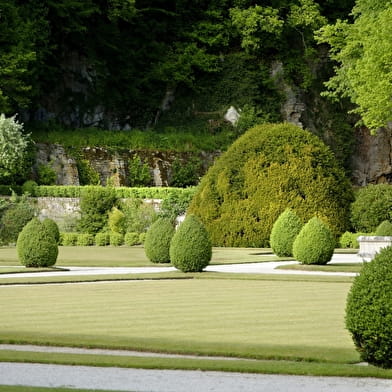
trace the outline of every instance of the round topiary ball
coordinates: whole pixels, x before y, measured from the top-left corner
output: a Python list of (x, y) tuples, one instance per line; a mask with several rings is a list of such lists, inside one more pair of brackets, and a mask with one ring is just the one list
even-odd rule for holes
[(54, 220), (47, 218), (46, 218), (41, 222), (54, 237), (57, 243), (59, 244), (60, 240), (60, 233), (59, 228), (57, 224)]
[(335, 246), (335, 239), (332, 233), (326, 224), (317, 217), (313, 217), (303, 227), (293, 243), (293, 255), (295, 259), (303, 264), (326, 264), (331, 260)]
[(352, 336), (355, 345), (360, 355), (362, 360), (374, 365), (392, 369), (392, 270), (391, 266), (392, 254), (392, 247), (386, 247), (379, 252), (371, 262), (365, 263), (359, 275), (355, 277), (354, 281), (347, 298), (346, 311), (346, 326)]
[(290, 256), (294, 255), (293, 254), (292, 250), (294, 241), (296, 237), (302, 229), (303, 225), (300, 219), (296, 213), (289, 208), (283, 212), (275, 222), (271, 230), (270, 243), (272, 249), (275, 254), (280, 257)]
[(382, 221), (380, 224), (377, 228), (375, 234), (377, 236), (392, 236), (392, 224), (390, 221), (386, 220)]
[(212, 246), (207, 232), (201, 221), (195, 215), (188, 215), (178, 228), (173, 237), (170, 246), (170, 259), (173, 265), (178, 269), (184, 272), (201, 272), (210, 262), (212, 255)]
[(48, 267), (54, 265), (56, 262), (58, 254), (58, 245), (53, 235), (48, 230), (37, 218), (33, 218), (23, 229), (19, 235), (17, 242), (17, 250), (19, 261), (27, 267)]
[(350, 229), (349, 208), (353, 199), (352, 188), (343, 170), (339, 167), (332, 151), (315, 135), (292, 124), (262, 124), (250, 129), (236, 140), (215, 162), (202, 179), (187, 212), (198, 216), (205, 225), (214, 246), (257, 247), (268, 247), (272, 226), (279, 216), (286, 208), (292, 208), (304, 223), (317, 214), (323, 217), (336, 236)]
[(146, 234), (144, 245), (146, 255), (151, 262), (156, 263), (170, 263), (170, 243), (174, 234), (175, 230), (171, 219), (167, 218), (160, 218), (151, 225)]

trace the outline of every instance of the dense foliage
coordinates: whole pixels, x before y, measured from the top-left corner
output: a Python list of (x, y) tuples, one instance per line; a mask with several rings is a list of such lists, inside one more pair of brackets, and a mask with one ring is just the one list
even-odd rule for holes
[(237, 140), (227, 151), (218, 158), (201, 182), (189, 208), (189, 212), (201, 218), (211, 236), (214, 246), (267, 246), (273, 224), (286, 207), (294, 209), (302, 221), (306, 221), (316, 214), (324, 218), (336, 236), (347, 230), (349, 223), (349, 206), (352, 199), (351, 188), (342, 171), (337, 165), (332, 152), (315, 136), (293, 125), (287, 124), (267, 124), (254, 127)]
[(365, 264), (362, 269), (360, 274), (356, 277), (347, 298), (346, 313), (346, 326), (352, 336), (355, 345), (360, 354), (362, 360), (374, 365), (388, 368), (392, 368), (392, 270), (390, 266), (392, 255), (392, 246), (381, 250), (371, 262)]
[(358, 190), (356, 193), (355, 201), (351, 204), (351, 221), (353, 226), (356, 231), (369, 232), (373, 232), (382, 221), (391, 219), (392, 203), (392, 186), (385, 184), (380, 184), (376, 185), (369, 185)]
[(58, 245), (53, 233), (48, 230), (46, 226), (41, 223), (37, 218), (33, 218), (22, 230), (18, 237), (17, 244), (17, 250), (19, 261), (27, 267), (48, 267), (54, 265), (56, 262), (58, 254)]
[(270, 245), (273, 251), (276, 255), (281, 257), (286, 256), (293, 256), (292, 250), (293, 244), (296, 237), (299, 233), (303, 225), (300, 219), (295, 212), (288, 208), (281, 214), (275, 222), (272, 228), (271, 232), (270, 241)]
[(60, 233), (59, 228), (57, 224), (53, 219), (45, 218), (42, 222), (42, 223), (46, 228), (54, 237), (56, 241), (57, 245), (60, 241)]
[(149, 260), (154, 263), (170, 263), (170, 256), (169, 252), (170, 248), (170, 244), (175, 231), (172, 219), (166, 218), (158, 218), (151, 226), (147, 232), (144, 244), (145, 253)]
[(326, 264), (331, 260), (336, 243), (335, 239), (327, 225), (323, 221), (316, 217), (312, 217), (303, 227), (293, 243), (293, 255), (295, 259), (303, 264)]
[(386, 220), (382, 222), (381, 222), (377, 228), (376, 227), (375, 235), (378, 236), (392, 236), (392, 224), (390, 221)]
[(171, 241), (170, 248), (170, 258), (172, 265), (183, 272), (201, 272), (210, 262), (212, 255), (212, 246), (207, 232), (201, 221), (195, 215), (188, 215), (176, 231)]

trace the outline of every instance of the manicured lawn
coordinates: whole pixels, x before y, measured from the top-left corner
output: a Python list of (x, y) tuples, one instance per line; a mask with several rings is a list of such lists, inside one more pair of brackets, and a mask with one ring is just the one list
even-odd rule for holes
[(289, 270), (312, 271), (335, 272), (348, 272), (359, 273), (363, 267), (363, 263), (346, 263), (348, 264), (340, 263), (329, 263), (325, 265), (311, 265), (295, 264), (285, 265), (277, 267), (279, 269)]
[[(127, 247), (65, 247), (61, 246), (59, 249), (59, 254), (56, 266), (95, 266), (100, 267), (104, 266), (111, 267), (125, 267), (166, 266), (169, 264), (154, 264), (149, 261), (145, 255), (143, 246)], [(288, 260), (279, 258), (273, 255), (270, 249), (244, 248), (214, 248), (211, 264), (226, 264)], [(19, 265), (16, 249), (15, 247), (4, 247), (0, 249), (0, 266), (10, 266)]]
[(344, 327), (344, 314), (345, 298), (351, 283), (318, 280), (314, 281), (211, 279), (195, 279), (191, 280), (138, 281), (95, 284), (78, 284), (47, 286), (1, 286), (2, 321), (0, 325), (0, 341), (5, 342), (124, 348), (130, 349), (232, 356), (269, 359), (295, 359), (309, 361), (328, 361), (341, 363), (356, 362), (358, 358), (350, 337)]

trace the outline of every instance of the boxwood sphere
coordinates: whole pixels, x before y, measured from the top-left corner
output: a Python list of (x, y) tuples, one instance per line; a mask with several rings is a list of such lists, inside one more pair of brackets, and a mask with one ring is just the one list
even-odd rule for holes
[(274, 224), (272, 228), (270, 239), (270, 244), (273, 251), (277, 256), (282, 257), (288, 256), (288, 257), (293, 255), (293, 251), (292, 251), (294, 240), (301, 230), (303, 225), (300, 219), (296, 213), (292, 210), (288, 208), (281, 214)]
[(175, 229), (172, 220), (168, 218), (159, 218), (152, 224), (146, 234), (144, 245), (145, 252), (150, 261), (154, 263), (170, 263), (170, 243), (174, 234)]
[(212, 246), (207, 232), (201, 221), (195, 215), (188, 215), (178, 228), (173, 237), (170, 246), (170, 258), (173, 265), (178, 269), (184, 272), (201, 272), (210, 262), (212, 254)]
[(336, 242), (331, 231), (326, 224), (317, 217), (313, 217), (309, 222), (305, 224), (296, 238), (293, 244), (293, 255), (296, 260), (304, 264), (326, 264), (331, 260)]
[(42, 222), (43, 225), (47, 228), (49, 232), (51, 232), (55, 239), (58, 244), (59, 244), (60, 240), (60, 233), (59, 228), (56, 222), (53, 220), (49, 218), (45, 218)]
[(281, 213), (287, 208), (293, 208), (304, 223), (316, 214), (323, 216), (336, 237), (350, 228), (349, 207), (353, 197), (351, 186), (343, 171), (338, 165), (332, 151), (316, 136), (292, 124), (263, 124), (252, 128), (234, 142), (230, 148), (218, 158), (203, 178), (187, 212), (198, 216), (203, 221), (211, 237), (214, 246), (262, 247), (268, 246), (272, 226)]
[(19, 261), (27, 267), (48, 267), (54, 265), (56, 262), (58, 254), (58, 245), (56, 240), (53, 235), (37, 218), (33, 218), (23, 229), (19, 235), (17, 242), (17, 250)]
[(392, 368), (392, 270), (391, 266), (392, 254), (392, 247), (388, 247), (381, 250), (371, 262), (365, 264), (362, 269), (360, 275), (356, 276), (347, 298), (346, 311), (346, 326), (352, 336), (355, 345), (360, 355), (362, 360), (374, 365), (387, 368)]

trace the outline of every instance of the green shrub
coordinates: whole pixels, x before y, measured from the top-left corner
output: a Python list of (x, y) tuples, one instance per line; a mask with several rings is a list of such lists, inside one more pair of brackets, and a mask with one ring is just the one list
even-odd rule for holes
[(169, 218), (160, 218), (155, 221), (147, 231), (144, 246), (145, 251), (146, 255), (151, 262), (156, 263), (170, 263), (170, 256), (169, 252), (170, 248), (170, 243), (175, 231), (173, 223)]
[(66, 233), (61, 233), (61, 244), (64, 246), (76, 246), (77, 244), (78, 237), (78, 233), (64, 232)]
[(20, 197), (22, 198), (13, 199), (14, 201), (9, 204), (7, 208), (4, 212), (1, 217), (0, 224), (0, 242), (7, 243), (16, 243), (19, 234), (22, 230), (25, 225), (34, 217), (35, 211), (33, 207), (25, 197)]
[(82, 160), (77, 160), (77, 167), (79, 180), (79, 184), (82, 185), (99, 185), (100, 181), (99, 173), (91, 166), (90, 162), (86, 159), (80, 159)]
[(112, 232), (109, 234), (110, 238), (110, 245), (115, 246), (120, 246), (124, 244), (124, 235), (119, 233), (114, 233)]
[(370, 235), (366, 233), (353, 233), (346, 231), (348, 232), (343, 233), (341, 237), (339, 239), (339, 246), (342, 248), (348, 248), (359, 249), (359, 244), (358, 240), (357, 240), (359, 236)]
[(33, 218), (23, 229), (19, 235), (17, 242), (17, 249), (19, 261), (27, 267), (48, 267), (54, 265), (56, 262), (58, 254), (58, 245), (53, 235), (48, 230), (37, 218)]
[(81, 219), (79, 223), (79, 228), (81, 232), (95, 234), (103, 229), (107, 223), (109, 210), (110, 212), (117, 200), (114, 188), (110, 187), (88, 186), (83, 189), (80, 202)]
[(78, 234), (76, 244), (78, 246), (90, 246), (94, 245), (94, 240), (95, 236), (92, 234), (84, 233), (80, 233), (82, 234)]
[(378, 236), (392, 236), (392, 223), (388, 220), (384, 220), (384, 221), (380, 223), (375, 232), (375, 235)]
[(291, 124), (267, 124), (256, 126), (237, 139), (229, 149), (219, 157), (203, 178), (190, 205), (188, 212), (201, 218), (207, 229), (215, 246), (244, 246), (261, 247), (268, 246), (273, 223), (286, 208), (292, 208), (303, 221), (307, 221), (316, 213), (324, 218), (336, 236), (349, 229), (349, 206), (352, 200), (352, 188), (342, 169), (337, 166), (336, 160), (330, 149), (316, 136)]
[(176, 231), (172, 239), (170, 246), (170, 259), (173, 265), (178, 269), (184, 272), (201, 272), (210, 262), (212, 254), (212, 246), (207, 232), (202, 222), (195, 215), (188, 215)]
[(110, 244), (110, 234), (106, 232), (100, 232), (95, 235), (95, 244), (98, 246), (106, 246)]
[(108, 221), (109, 229), (113, 232), (124, 234), (125, 232), (125, 216), (123, 212), (116, 207), (113, 207), (111, 211), (109, 213)]
[(136, 232), (140, 233), (145, 232), (158, 217), (157, 213), (154, 208), (151, 204), (146, 204), (140, 199), (129, 199), (124, 201), (121, 205), (121, 210), (124, 214), (124, 228), (126, 232)]
[(132, 246), (140, 244), (140, 234), (136, 232), (128, 232), (130, 233), (126, 233), (124, 237), (124, 243), (129, 246)]
[(144, 244), (146, 236), (146, 232), (142, 232), (144, 233), (140, 233), (139, 236), (139, 242), (142, 244)]
[(46, 165), (40, 164), (38, 167), (37, 171), (38, 177), (38, 183), (41, 185), (53, 185), (55, 184), (57, 179), (57, 175), (55, 171), (50, 165)]
[(365, 263), (360, 274), (356, 276), (347, 298), (346, 313), (346, 327), (351, 334), (355, 345), (360, 355), (362, 360), (368, 362), (373, 365), (388, 368), (392, 368), (392, 270), (391, 266), (392, 254), (392, 247), (388, 247), (381, 250), (370, 263)]
[(293, 254), (292, 250), (294, 241), (296, 237), (300, 232), (303, 225), (300, 219), (295, 212), (288, 208), (281, 214), (274, 224), (271, 231), (270, 241), (271, 247), (274, 253), (278, 256), (283, 257), (288, 256), (292, 256)]
[(22, 192), (31, 196), (35, 196), (35, 191), (38, 185), (35, 181), (31, 180), (29, 180), (25, 182), (24, 183), (22, 186)]
[(178, 216), (185, 214), (186, 211), (195, 193), (196, 189), (195, 187), (189, 187), (184, 189), (182, 193), (176, 192), (171, 193), (163, 199), (160, 208), (159, 216), (169, 218), (173, 220)]
[(293, 255), (295, 259), (303, 264), (326, 264), (331, 260), (335, 246), (335, 240), (332, 233), (326, 224), (317, 217), (314, 217), (305, 224), (296, 238), (293, 245)]
[(377, 185), (369, 185), (363, 188), (359, 189), (356, 193), (355, 201), (351, 204), (351, 221), (353, 226), (356, 231), (369, 232), (374, 232), (378, 225), (383, 221), (392, 219), (392, 186), (385, 184), (379, 184)]
[(128, 169), (129, 173), (128, 182), (131, 187), (142, 187), (146, 186), (151, 185), (152, 181), (152, 176), (148, 164), (142, 162), (142, 160), (135, 154), (132, 159), (128, 163)]
[(54, 237), (57, 244), (59, 244), (60, 240), (60, 233), (59, 228), (57, 224), (54, 220), (47, 218), (46, 218), (41, 222)]
[(171, 171), (170, 186), (179, 187), (185, 187), (195, 185), (198, 183), (201, 176), (202, 166), (200, 158), (194, 157), (186, 161), (175, 159), (171, 166)]

